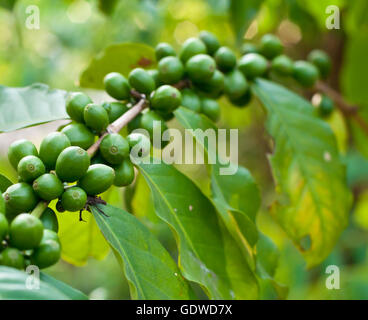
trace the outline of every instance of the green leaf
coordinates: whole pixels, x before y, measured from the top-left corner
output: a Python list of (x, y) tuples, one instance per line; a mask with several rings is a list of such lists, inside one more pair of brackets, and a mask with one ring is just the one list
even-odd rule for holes
[(20, 271), (16, 269), (3, 266), (0, 266), (0, 300), (6, 299), (7, 300), (72, 300), (70, 299), (79, 300), (83, 300), (88, 298), (83, 293), (49, 276), (42, 273), (40, 277), (39, 289), (30, 289), (25, 285), (29, 282), (32, 286), (36, 284), (34, 280), (30, 278), (30, 274)]
[(62, 90), (50, 89), (47, 85), (41, 84), (34, 84), (28, 87), (18, 88), (0, 86), (0, 132), (6, 132), (56, 120), (68, 118), (65, 109), (65, 104), (67, 96), (67, 92)]
[(123, 263), (124, 271), (129, 282), (131, 295), (133, 299), (167, 300), (170, 299), (195, 299), (194, 295), (188, 284), (181, 275), (179, 270), (176, 264), (169, 254), (160, 243), (138, 219), (124, 210), (107, 205), (99, 205), (98, 208), (104, 212), (107, 216), (103, 215), (97, 208), (92, 207), (92, 211), (97, 223), (113, 250), (119, 261)]
[[(192, 133), (197, 142), (207, 152), (209, 159), (214, 159), (215, 164), (209, 165), (211, 178), (211, 183), (212, 197), (215, 205), (231, 234), (241, 243), (247, 247), (254, 246), (257, 240), (258, 234), (254, 221), (257, 212), (260, 206), (260, 197), (258, 188), (253, 178), (247, 169), (241, 166), (236, 168), (234, 164), (224, 165), (219, 161), (220, 157), (216, 154), (208, 154), (208, 145), (200, 138), (198, 128), (204, 132), (208, 129), (212, 129), (216, 130), (216, 137), (218, 129), (215, 126), (209, 119), (186, 108), (180, 107), (175, 111), (175, 115), (180, 124), (187, 129), (192, 129)], [(220, 170), (232, 166), (234, 174), (228, 175), (221, 175)], [(248, 254), (252, 256), (252, 249), (248, 248)]]
[(347, 224), (351, 198), (350, 193), (346, 185), (346, 171), (338, 152), (335, 138), (330, 128), (326, 123), (315, 116), (311, 104), (299, 96), (281, 86), (266, 80), (258, 79), (252, 87), (254, 93), (264, 105), (268, 113), (267, 126), (267, 131), (273, 138), (275, 143), (274, 154), (270, 156), (270, 160), (276, 184), (276, 189), (279, 195), (279, 199), (272, 208), (280, 224), (302, 252), (309, 266), (313, 266), (323, 261), (332, 250), (340, 234)]
[(0, 190), (3, 194), (7, 189), (7, 188), (13, 184), (7, 177), (1, 174), (0, 175)]
[(250, 269), (237, 244), (230, 235), (217, 214), (213, 205), (210, 201), (192, 181), (172, 166), (161, 163), (159, 164), (140, 164), (139, 168), (151, 189), (154, 199), (156, 214), (167, 223), (174, 231), (179, 246), (179, 265), (184, 277), (191, 281), (199, 283), (211, 299), (255, 299), (258, 295), (258, 283), (253, 273)]
[(11, 11), (15, 5), (16, 4), (16, 0), (2, 0), (0, 4), (0, 7), (2, 7)]
[(66, 261), (74, 265), (79, 266), (86, 265), (88, 258), (92, 257), (101, 260), (106, 257), (109, 251), (109, 246), (100, 231), (92, 215), (88, 212), (84, 211), (82, 216), (84, 221), (79, 221), (79, 213), (75, 212), (66, 212), (60, 213), (56, 211), (59, 223), (59, 229), (58, 233), (62, 249), (62, 258)]
[(236, 36), (238, 43), (242, 43), (241, 42), (247, 29), (251, 23), (254, 18), (256, 17), (263, 2), (263, 0), (246, 0), (248, 1), (240, 0), (231, 0), (230, 7), (230, 22), (232, 26)]
[(126, 76), (127, 76), (132, 69), (137, 67), (148, 68), (153, 68), (156, 66), (155, 53), (153, 48), (144, 44), (136, 43), (122, 43), (109, 46), (99, 55), (94, 58), (86, 69), (82, 74), (80, 78), (80, 86), (86, 88), (90, 88), (103, 89), (103, 79), (105, 75), (111, 72), (118, 72)]
[(288, 289), (285, 285), (278, 282), (274, 280), (275, 273), (277, 268), (279, 264), (280, 253), (277, 247), (271, 239), (267, 236), (261, 233), (259, 239), (257, 243), (257, 273), (260, 278), (261, 292), (261, 299), (276, 299), (278, 298), (285, 299), (288, 293)]
[(87, 296), (78, 290), (70, 286), (65, 283), (58, 280), (43, 272), (41, 272), (40, 275), (40, 280), (44, 282), (55, 288), (71, 299), (74, 300), (87, 300), (88, 298)]

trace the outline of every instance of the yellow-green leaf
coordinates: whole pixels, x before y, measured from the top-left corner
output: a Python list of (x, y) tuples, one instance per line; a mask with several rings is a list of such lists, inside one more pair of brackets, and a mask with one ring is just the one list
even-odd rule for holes
[(336, 141), (332, 131), (326, 123), (315, 116), (311, 104), (302, 98), (283, 87), (267, 80), (258, 79), (252, 87), (254, 93), (264, 105), (268, 113), (267, 128), (269, 134), (273, 137), (275, 144), (274, 152), (270, 159), (279, 197), (273, 208), (275, 214), (280, 224), (302, 252), (309, 266), (313, 266), (324, 260), (333, 248), (340, 234), (347, 224), (351, 198), (346, 183), (346, 171), (339, 154)]

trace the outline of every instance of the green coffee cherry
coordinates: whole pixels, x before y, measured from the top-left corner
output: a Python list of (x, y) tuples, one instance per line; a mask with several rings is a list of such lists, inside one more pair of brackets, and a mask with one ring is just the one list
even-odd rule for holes
[(38, 156), (38, 153), (36, 148), (33, 143), (27, 140), (23, 139), (15, 141), (11, 144), (8, 150), (8, 157), (9, 161), (13, 167), (13, 168), (17, 169), (18, 164), (20, 160), (24, 157), (29, 155)]
[(77, 146), (84, 149), (88, 149), (94, 142), (95, 140), (95, 136), (84, 124), (78, 123), (72, 123), (63, 128), (61, 132), (65, 134), (68, 138), (72, 146)]
[(330, 115), (334, 109), (334, 104), (333, 100), (326, 95), (322, 95), (321, 100), (318, 106), (318, 109), (319, 113), (322, 117), (326, 117)]
[(127, 140), (131, 149), (131, 157), (135, 155), (135, 151), (138, 156), (144, 156), (149, 155), (151, 143), (149, 137), (142, 133), (134, 132), (136, 133), (132, 133), (127, 136)]
[(292, 75), (293, 71), (293, 67), (294, 63), (293, 62), (288, 56), (284, 55), (279, 55), (272, 60), (271, 66), (271, 70), (278, 74), (282, 76), (287, 76)]
[(27, 250), (36, 248), (40, 243), (42, 238), (43, 232), (43, 225), (40, 219), (27, 213), (22, 213), (14, 218), (10, 225), (9, 230), (9, 237), (11, 246), (16, 248), (20, 250)]
[(1, 254), (0, 264), (6, 266), (18, 269), (24, 269), (25, 265), (24, 257), (20, 251), (14, 248), (9, 248), (9, 247), (2, 251)]
[(47, 169), (52, 170), (55, 168), (56, 161), (58, 156), (63, 150), (71, 145), (70, 141), (64, 133), (60, 132), (52, 132), (45, 137), (42, 142), (40, 147), (39, 156), (43, 162)]
[(5, 214), (5, 201), (1, 192), (0, 193), (0, 214)]
[(158, 114), (163, 118), (165, 122), (167, 122), (173, 119), (175, 115), (174, 114), (173, 112), (169, 113), (163, 112), (164, 111), (155, 110), (157, 114)]
[(66, 105), (66, 110), (71, 119), (77, 122), (81, 122), (82, 123), (84, 121), (83, 114), (84, 109), (87, 104), (92, 103), (92, 100), (86, 94), (79, 92), (75, 92), (77, 93), (72, 93), (68, 98)]
[(17, 183), (12, 185), (5, 191), (4, 196), (6, 207), (6, 213), (10, 215), (14, 215), (19, 213), (28, 212), (32, 211), (38, 203), (38, 199), (31, 186), (24, 182), (20, 182), (22, 183)]
[(155, 52), (156, 60), (159, 61), (163, 58), (169, 56), (176, 56), (176, 52), (175, 51), (170, 44), (163, 42), (161, 43), (159, 43), (155, 48)]
[(217, 38), (213, 33), (206, 31), (201, 31), (199, 35), (199, 39), (205, 44), (207, 52), (209, 55), (213, 55), (218, 49), (220, 46), (220, 44)]
[(32, 264), (37, 266), (41, 269), (49, 267), (53, 265), (59, 261), (61, 254), (61, 248), (60, 243), (57, 242), (53, 240), (46, 240), (41, 243), (39, 247), (36, 248), (31, 256), (31, 262)]
[(105, 164), (106, 162), (104, 158), (102, 156), (100, 152), (97, 152), (91, 159), (91, 165), (94, 164)]
[(58, 238), (57, 232), (50, 229), (44, 229), (43, 234), (43, 236), (41, 242), (42, 243), (48, 240), (52, 240), (57, 242), (60, 243), (59, 236)]
[(244, 55), (239, 61), (238, 66), (239, 70), (248, 78), (251, 79), (262, 76), (267, 70), (268, 66), (268, 62), (267, 61), (262, 55), (255, 53), (251, 53)]
[(179, 56), (181, 60), (185, 63), (192, 57), (196, 55), (208, 53), (205, 45), (200, 39), (194, 38), (189, 38), (183, 43)]
[(271, 59), (279, 55), (283, 52), (283, 46), (279, 38), (271, 34), (267, 34), (262, 37), (260, 44), (260, 51), (266, 58)]
[(87, 126), (95, 131), (95, 132), (100, 133), (106, 130), (106, 129), (109, 124), (109, 116), (105, 108), (100, 105), (94, 104), (89, 104), (85, 107), (84, 112), (84, 120)]
[(224, 46), (219, 48), (216, 52), (214, 56), (216, 63), (219, 69), (224, 72), (228, 72), (232, 70), (233, 70), (236, 65), (236, 58), (235, 53), (229, 48)]
[(225, 76), (224, 89), (225, 94), (230, 98), (228, 99), (237, 99), (244, 95), (249, 88), (249, 84), (244, 76), (239, 70), (236, 69), (230, 72)]
[(139, 92), (144, 94), (148, 96), (154, 89), (155, 91), (155, 82), (151, 75), (145, 70), (141, 68), (136, 68), (131, 71), (128, 78), (130, 83), (131, 87), (135, 89)]
[[(116, 72), (114, 72), (107, 74), (104, 78), (104, 86), (106, 91), (109, 95), (115, 99), (120, 100), (125, 100), (129, 98), (130, 96), (130, 87), (128, 82), (126, 78), (121, 74)], [(93, 101), (89, 102), (90, 103)]]
[(252, 43), (248, 43), (250, 42), (246, 43), (245, 43), (242, 45), (241, 52), (242, 55), (245, 55), (249, 53), (259, 53), (259, 48), (258, 50), (257, 46)]
[(331, 70), (332, 63), (330, 58), (324, 51), (316, 49), (316, 50), (311, 51), (309, 55), (308, 56), (308, 61), (315, 65), (317, 67), (322, 78), (326, 78), (329, 74)]
[(159, 71), (156, 69), (150, 69), (152, 70), (147, 70), (148, 73), (154, 80), (156, 88), (160, 86), (161, 85), (162, 85), (159, 74)]
[(143, 114), (138, 114), (140, 115), (136, 116), (133, 120), (128, 123), (128, 131), (129, 133), (135, 130), (140, 128), (141, 121), (142, 115)]
[(50, 201), (55, 199), (61, 196), (64, 191), (64, 187), (63, 184), (58, 177), (57, 178), (54, 174), (46, 173), (37, 178), (33, 183), (33, 189), (37, 195), (37, 196), (46, 201)]
[(189, 78), (195, 82), (204, 82), (210, 80), (213, 75), (216, 69), (216, 64), (213, 58), (208, 55), (204, 54), (199, 54), (192, 57), (187, 61), (186, 66), (186, 70)]
[(90, 160), (89, 156), (87, 152), (81, 148), (76, 146), (72, 146), (67, 148), (61, 152), (57, 160), (55, 170), (57, 175), (61, 181), (69, 182), (73, 182), (79, 180), (87, 171), (90, 164)]
[(101, 106), (107, 111), (109, 119), (109, 123), (111, 123), (113, 122), (126, 112), (129, 109), (126, 104), (125, 104), (121, 102), (106, 102)]
[(115, 171), (115, 175), (114, 184), (116, 186), (121, 187), (129, 185), (133, 182), (135, 176), (134, 167), (130, 160), (126, 159), (118, 166), (114, 167)]
[(80, 187), (89, 195), (94, 196), (104, 192), (110, 188), (113, 183), (115, 178), (115, 174), (113, 169), (107, 165), (101, 164), (96, 164), (90, 166), (85, 175), (79, 180), (78, 185)]
[(127, 140), (119, 134), (113, 133), (105, 136), (101, 142), (100, 147), (100, 151), (103, 157), (108, 163), (113, 164), (120, 164), (123, 160), (129, 156), (129, 144)]
[(166, 130), (168, 129), (164, 119), (158, 114), (151, 110), (142, 115), (141, 122), (141, 127), (146, 130), (147, 130), (152, 140), (153, 136), (153, 132), (157, 130), (158, 132), (158, 129), (161, 125), (161, 134)]
[(61, 212), (65, 212), (65, 209), (63, 208), (61, 200), (60, 200), (56, 203), (55, 207), (57, 211), (63, 213)]
[(47, 207), (43, 212), (40, 218), (44, 228), (43, 235), (43, 240), (45, 236), (45, 232), (50, 231), (52, 231), (56, 234), (58, 231), (59, 226), (58, 223), (57, 217), (55, 213), (51, 208)]
[(170, 113), (174, 111), (181, 103), (181, 94), (179, 90), (169, 85), (163, 85), (158, 88), (153, 94), (152, 98), (151, 99), (151, 107), (154, 109), (164, 113)]
[(8, 234), (9, 226), (8, 222), (4, 214), (0, 214), (0, 244), (4, 239), (7, 234)]
[(305, 87), (312, 87), (316, 82), (318, 80), (319, 74), (317, 67), (310, 63), (305, 61), (296, 61), (294, 64), (293, 72), (293, 76), (296, 81), (300, 84)]
[(242, 96), (238, 98), (234, 99), (229, 99), (233, 106), (240, 107), (240, 108), (245, 107), (250, 103), (251, 99), (251, 91), (249, 90), (247, 90), (245, 94)]
[(159, 62), (158, 67), (159, 77), (160, 81), (166, 84), (174, 84), (178, 82), (182, 79), (184, 72), (184, 67), (182, 63), (179, 58), (170, 56), (164, 58)]
[(87, 195), (85, 191), (79, 187), (74, 187), (67, 189), (63, 194), (61, 200), (61, 204), (64, 210), (71, 212), (74, 212), (82, 210), (85, 206), (87, 201)]
[(222, 93), (224, 89), (224, 76), (222, 72), (216, 69), (212, 77), (208, 80), (204, 82), (199, 83), (195, 83), (196, 87), (202, 91), (203, 91), (213, 98), (218, 98)]
[(205, 98), (204, 97), (201, 101), (201, 105), (202, 113), (204, 114), (213, 121), (216, 122), (219, 120), (220, 116), (220, 107), (217, 101), (213, 99)]
[(17, 170), (20, 177), (24, 182), (31, 182), (40, 176), (45, 173), (46, 170), (42, 160), (35, 156), (25, 156), (27, 157), (22, 158), (18, 164), (18, 166)]
[(192, 110), (193, 111), (199, 113), (201, 110), (201, 102), (199, 97), (193, 90), (189, 89), (185, 89), (181, 91), (182, 95), (182, 100), (181, 104), (182, 106)]

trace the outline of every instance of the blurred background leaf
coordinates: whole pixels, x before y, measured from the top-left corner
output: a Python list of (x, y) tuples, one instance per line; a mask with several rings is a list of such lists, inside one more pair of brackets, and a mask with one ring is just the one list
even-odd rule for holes
[(23, 88), (13, 88), (2, 86), (0, 86), (0, 111), (1, 115), (0, 122), (0, 132), (12, 131), (18, 129), (35, 125), (56, 120), (69, 118), (65, 110), (65, 105), (67, 94), (65, 90), (51, 89), (46, 85), (42, 84), (32, 84), (31, 86)]

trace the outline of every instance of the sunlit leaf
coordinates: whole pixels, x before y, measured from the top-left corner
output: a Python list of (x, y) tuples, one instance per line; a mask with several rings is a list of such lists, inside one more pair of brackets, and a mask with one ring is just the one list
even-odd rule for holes
[(106, 256), (109, 251), (109, 246), (100, 231), (91, 213), (84, 211), (82, 216), (84, 221), (79, 221), (79, 212), (68, 212), (58, 213), (56, 210), (59, 223), (59, 229), (58, 233), (62, 249), (62, 259), (74, 265), (79, 266), (86, 265), (88, 258), (92, 257), (101, 260), (106, 257)]
[(127, 278), (129, 281), (131, 295), (133, 299), (193, 299), (194, 296), (188, 284), (182, 276), (176, 264), (168, 253), (159, 242), (139, 220), (132, 215), (121, 209), (110, 206), (98, 205), (99, 209), (103, 211), (107, 216), (103, 215), (97, 208), (92, 207), (93, 214), (99, 227), (107, 240), (113, 249), (115, 254), (122, 264)]
[(348, 223), (348, 214), (350, 206), (350, 194), (346, 184), (346, 171), (339, 155), (335, 138), (329, 126), (314, 115), (312, 106), (304, 99), (281, 86), (266, 80), (258, 79), (252, 87), (254, 93), (264, 105), (268, 113), (267, 128), (275, 143), (275, 148), (270, 160), (279, 196), (278, 200), (273, 207), (273, 211), (281, 225), (302, 252), (309, 266), (317, 265), (330, 253), (339, 236)]

